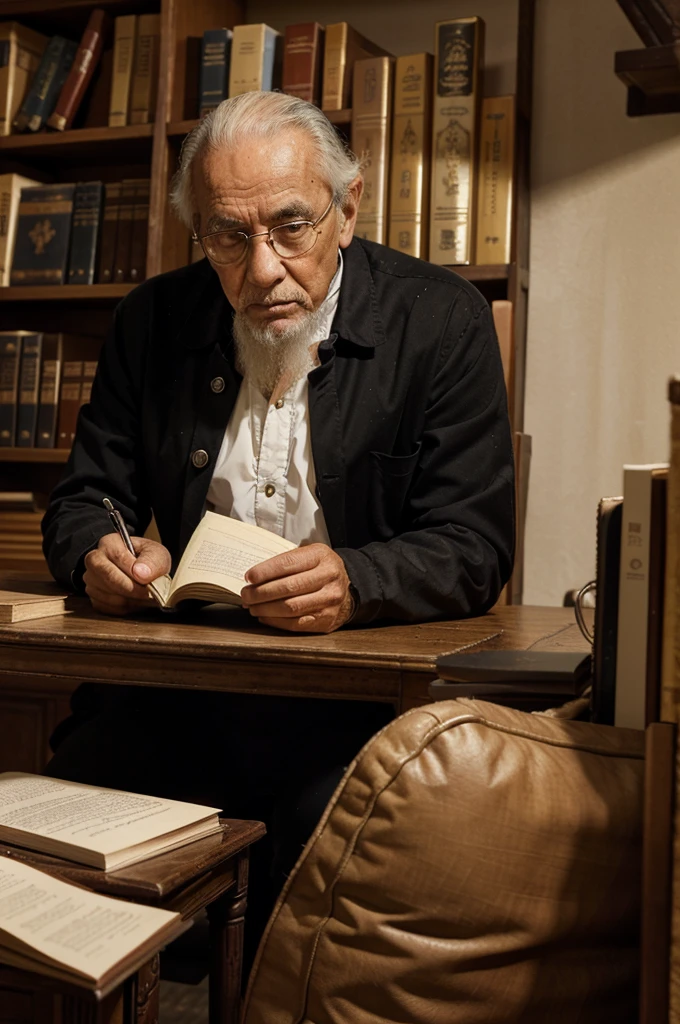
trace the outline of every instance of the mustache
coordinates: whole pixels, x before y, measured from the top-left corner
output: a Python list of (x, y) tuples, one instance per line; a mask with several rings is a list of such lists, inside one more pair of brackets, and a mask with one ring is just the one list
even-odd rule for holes
[(276, 292), (257, 295), (256, 293), (248, 293), (240, 298), (239, 307), (239, 311), (243, 312), (246, 308), (252, 304), (263, 305), (268, 306), (287, 303), (296, 303), (300, 305), (304, 308), (308, 308), (308, 298), (303, 291), (296, 291), (285, 294)]

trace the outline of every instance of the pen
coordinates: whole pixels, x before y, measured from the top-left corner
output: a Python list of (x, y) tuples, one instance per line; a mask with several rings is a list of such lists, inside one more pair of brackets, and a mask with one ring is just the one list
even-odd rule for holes
[(134, 548), (128, 531), (124, 521), (119, 511), (115, 509), (109, 498), (105, 497), (103, 503), (113, 524), (116, 531), (122, 539), (127, 549), (132, 555), (136, 557), (136, 553)]

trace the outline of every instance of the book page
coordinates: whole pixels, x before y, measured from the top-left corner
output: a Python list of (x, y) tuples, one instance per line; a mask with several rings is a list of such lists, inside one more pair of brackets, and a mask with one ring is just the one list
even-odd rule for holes
[(208, 511), (197, 527), (182, 557), (173, 581), (173, 591), (188, 585), (206, 583), (222, 588), (238, 595), (245, 584), (245, 573), (254, 566), (278, 554), (294, 549), (296, 545), (262, 528)]
[[(49, 840), (50, 849), (60, 842), (105, 855), (136, 845), (210, 818), (219, 811), (215, 808), (90, 786), (22, 773), (2, 773), (0, 777), (0, 838), (30, 846), (28, 838), (33, 835)], [(43, 842), (39, 849), (48, 849)]]
[(86, 978), (96, 980), (154, 935), (181, 918), (178, 914), (93, 893), (57, 879), (31, 866), (4, 856), (0, 856), (0, 943), (23, 952), (37, 951), (41, 959), (62, 964)]

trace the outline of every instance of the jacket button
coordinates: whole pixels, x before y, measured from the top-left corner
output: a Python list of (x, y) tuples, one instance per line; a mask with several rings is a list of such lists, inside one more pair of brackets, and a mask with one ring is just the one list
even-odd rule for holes
[(208, 453), (202, 449), (198, 449), (193, 452), (191, 456), (191, 461), (194, 467), (198, 469), (204, 468), (207, 464), (209, 460)]
[(266, 497), (270, 498), (275, 494), (276, 490), (275, 486), (270, 483), (265, 486), (264, 491)]
[(223, 391), (225, 387), (225, 382), (221, 375), (212, 379), (210, 383), (211, 390), (215, 393), (219, 393)]
[(280, 410), (284, 405), (284, 401), (281, 397), (276, 401), (275, 405), (275, 409)]

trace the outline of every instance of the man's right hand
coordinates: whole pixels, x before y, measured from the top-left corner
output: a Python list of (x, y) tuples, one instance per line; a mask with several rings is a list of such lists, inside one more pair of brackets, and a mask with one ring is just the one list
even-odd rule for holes
[(169, 572), (171, 567), (171, 557), (169, 551), (156, 541), (142, 537), (131, 537), (137, 556), (133, 557), (117, 533), (109, 533), (101, 538), (97, 548), (85, 555), (85, 571), (83, 577), (86, 592), (94, 608), (103, 614), (123, 616), (147, 606), (153, 599), (146, 588), (146, 584)]

